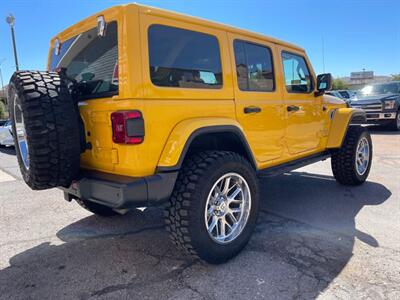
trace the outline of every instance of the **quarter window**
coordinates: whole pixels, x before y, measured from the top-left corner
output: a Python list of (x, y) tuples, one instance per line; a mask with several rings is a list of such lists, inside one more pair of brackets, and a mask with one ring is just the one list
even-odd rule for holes
[(150, 74), (151, 80), (155, 85), (165, 87), (194, 88), (198, 88), (202, 89), (207, 88), (221, 88), (222, 84), (222, 71), (219, 44), (217, 38), (211, 35), (177, 28), (160, 25), (151, 25), (148, 31), (150, 68)]
[(269, 92), (274, 90), (275, 85), (274, 80), (272, 58), (270, 49), (264, 46), (259, 45), (243, 41), (236, 40), (234, 43), (234, 47), (236, 66), (236, 70), (239, 89), (243, 91), (260, 91)]
[(286, 88), (289, 93), (310, 93), (313, 89), (313, 81), (308, 68), (306, 62), (304, 58), (300, 56), (286, 52), (282, 52), (282, 57), (284, 73), (285, 82)]

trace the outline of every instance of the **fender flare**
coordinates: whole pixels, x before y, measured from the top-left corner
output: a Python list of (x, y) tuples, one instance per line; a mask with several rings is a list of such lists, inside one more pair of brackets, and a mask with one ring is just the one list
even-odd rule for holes
[(222, 133), (233, 133), (242, 144), (251, 163), (257, 171), (257, 163), (249, 144), (240, 125), (236, 120), (225, 118), (197, 118), (183, 121), (174, 127), (164, 147), (157, 166), (157, 171), (160, 172), (175, 171), (180, 169), (184, 159), (193, 141), (198, 137), (205, 134)]
[(332, 148), (340, 148), (347, 133), (349, 126), (359, 125), (367, 123), (366, 115), (365, 111), (361, 109), (347, 108), (340, 108), (333, 111), (331, 124), (327, 144), (327, 148), (331, 149)]

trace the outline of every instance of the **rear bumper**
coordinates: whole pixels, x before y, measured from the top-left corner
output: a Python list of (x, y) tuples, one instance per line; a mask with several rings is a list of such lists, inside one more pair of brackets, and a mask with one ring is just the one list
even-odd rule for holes
[(64, 192), (65, 199), (69, 201), (76, 198), (92, 201), (112, 208), (119, 209), (142, 207), (155, 206), (169, 199), (175, 184), (178, 172), (161, 173), (146, 177), (129, 177), (97, 172), (84, 172), (79, 179), (73, 182), (69, 188), (61, 188)]
[(7, 146), (13, 146), (14, 144), (13, 138), (11, 134), (8, 134), (0, 133), (0, 145)]
[(0, 145), (7, 146), (14, 146), (14, 142), (12, 138), (10, 139), (8, 139), (0, 140)]

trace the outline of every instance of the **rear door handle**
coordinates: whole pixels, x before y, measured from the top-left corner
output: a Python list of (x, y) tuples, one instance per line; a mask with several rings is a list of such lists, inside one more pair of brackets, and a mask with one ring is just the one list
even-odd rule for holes
[(251, 107), (245, 107), (244, 109), (244, 113), (246, 114), (253, 113), (257, 113), (261, 112), (262, 109), (259, 107), (253, 106), (249, 106)]
[(292, 112), (299, 111), (300, 109), (300, 107), (298, 106), (293, 105), (289, 105), (288, 107), (287, 105), (287, 110), (288, 112)]

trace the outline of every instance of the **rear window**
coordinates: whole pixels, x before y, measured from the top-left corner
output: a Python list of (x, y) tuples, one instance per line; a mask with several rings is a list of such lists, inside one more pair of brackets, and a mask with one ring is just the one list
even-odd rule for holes
[(151, 25), (148, 31), (150, 68), (150, 75), (152, 83), (158, 86), (167, 87), (190, 88), (208, 89), (221, 88), (222, 84), (222, 71), (219, 44), (217, 38), (214, 36), (198, 32), (160, 25)]
[(272, 57), (270, 49), (264, 46), (238, 40), (234, 40), (234, 49), (238, 82), (239, 89), (243, 91), (261, 91), (270, 92), (274, 90), (274, 81)]
[(53, 49), (49, 68), (53, 71), (59, 68), (66, 68), (66, 74), (77, 81), (77, 87), (80, 98), (94, 98), (111, 96), (118, 94), (118, 47), (117, 22), (114, 21), (107, 24), (105, 36), (102, 37), (97, 35), (97, 28), (84, 32), (62, 43), (59, 54), (57, 56)]

